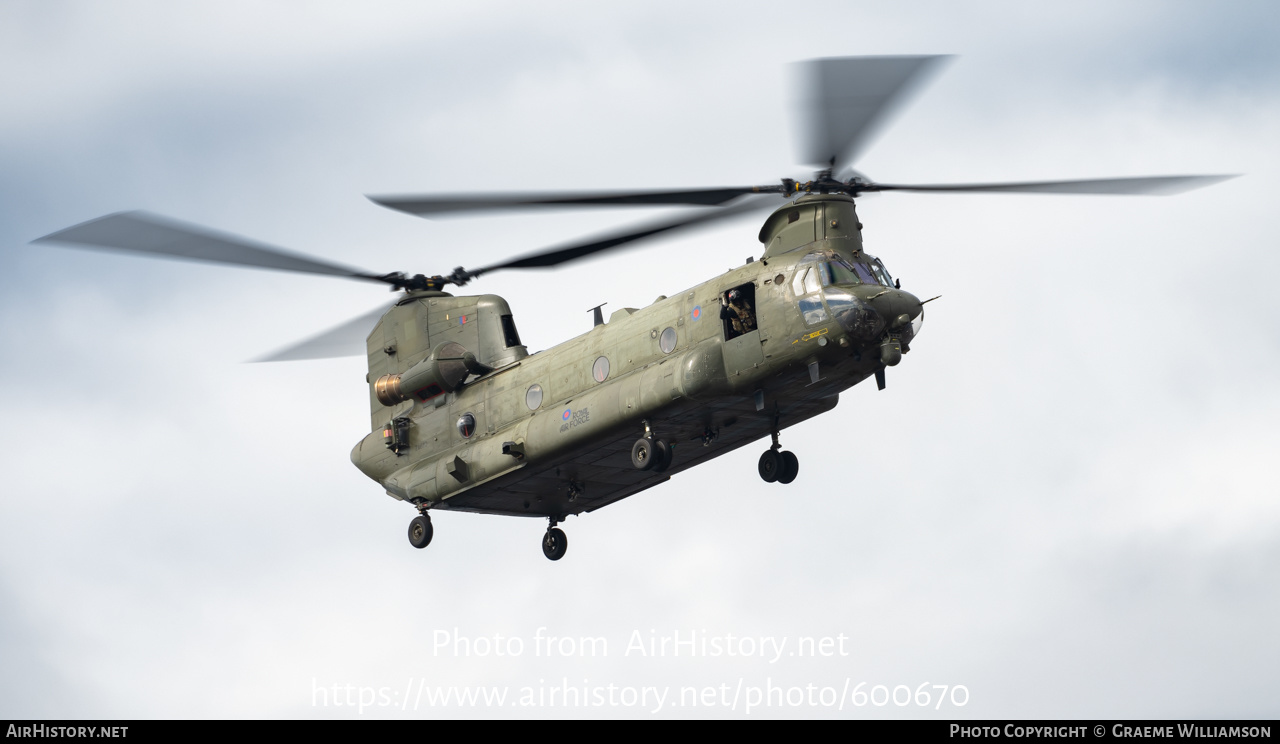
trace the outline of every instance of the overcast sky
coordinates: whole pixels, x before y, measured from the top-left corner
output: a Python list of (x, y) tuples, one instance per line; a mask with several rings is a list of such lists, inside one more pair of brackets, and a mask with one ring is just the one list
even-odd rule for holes
[[(1280, 146), (1280, 12), (1272, 2), (1027, 2), (645, 3), (4, 2), (0, 13), (0, 717), (1277, 717), (1280, 535), (1277, 253)], [(389, 294), (362, 283), (27, 245), (44, 234), (117, 210), (146, 209), (373, 271), (440, 272), (488, 263), (646, 216), (638, 213), (561, 213), (427, 222), (376, 207), (362, 194), (411, 191), (690, 187), (763, 183), (810, 174), (796, 162), (788, 62), (858, 54), (956, 54), (857, 164), (882, 182), (936, 182), (1240, 172), (1244, 177), (1173, 198), (887, 194), (859, 200), (868, 249), (931, 306), (921, 335), (882, 393), (867, 383), (845, 392), (836, 410), (783, 433), (802, 468), (793, 485), (763, 484), (753, 471), (764, 441), (566, 525), (568, 556), (552, 564), (538, 550), (544, 521), (439, 513), (431, 546), (414, 551), (404, 536), (413, 513), (352, 467), (348, 452), (369, 430), (363, 358), (272, 364), (242, 363), (374, 308)], [(508, 298), (529, 349), (546, 349), (589, 329), (592, 305), (644, 307), (759, 255), (758, 222), (749, 219), (552, 272), (496, 274), (473, 286)], [(735, 655), (641, 656), (631, 642), (679, 635), (717, 642)], [(503, 705), (429, 705), (430, 697), (461, 688), (507, 694)], [(831, 655), (794, 655), (803, 639), (826, 639)], [(506, 655), (477, 651), (500, 634)]]

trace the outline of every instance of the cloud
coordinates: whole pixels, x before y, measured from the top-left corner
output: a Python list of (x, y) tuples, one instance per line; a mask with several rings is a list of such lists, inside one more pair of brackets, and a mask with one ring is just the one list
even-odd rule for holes
[[(5, 463), (0, 538), (7, 701), (12, 716), (427, 716), (438, 712), (404, 695), (454, 685), (544, 689), (558, 684), (672, 687), (902, 685), (966, 685), (965, 707), (777, 705), (753, 716), (1267, 716), (1274, 675), (1250, 659), (1275, 657), (1273, 473), (1277, 310), (1272, 291), (1277, 104), (1269, 46), (1248, 43), (1275, 26), (1270, 5), (1083, 4), (1055, 10), (1002, 3), (820, 6), (829, 22), (767, 6), (489, 7), (294, 5), (5, 5), (0, 194), (0, 439)], [(442, 513), (427, 551), (404, 544), (410, 511), (349, 465), (348, 450), (369, 430), (362, 359), (296, 364), (239, 364), (367, 311), (388, 295), (359, 283), (29, 246), (27, 240), (106, 212), (140, 207), (372, 270), (438, 271), (485, 264), (643, 217), (614, 211), (425, 222), (374, 207), (362, 192), (726, 185), (806, 175), (792, 163), (783, 63), (814, 54), (960, 53), (859, 164), (878, 179), (928, 182), (1240, 171), (1246, 176), (1181, 198), (878, 195), (858, 202), (870, 251), (930, 303), (922, 336), (882, 392), (860, 384), (831, 413), (783, 432), (783, 444), (801, 457), (801, 477), (788, 488), (760, 483), (751, 472), (763, 444), (742, 449), (643, 494), (567, 523), (571, 551), (554, 565), (538, 555), (542, 522)], [(487, 276), (475, 289), (507, 296), (529, 347), (543, 350), (589, 329), (591, 305), (644, 307), (759, 255), (755, 226), (745, 222), (556, 271)], [(781, 658), (622, 655), (633, 634), (847, 639), (849, 655)], [(447, 707), (461, 716), (649, 716), (641, 706), (572, 707)], [(499, 658), (435, 648), (436, 635), (522, 638), (527, 653)], [(561, 638), (608, 638), (609, 657), (536, 655), (538, 629)], [(401, 695), (371, 707), (314, 704), (334, 684)], [(743, 717), (744, 709), (669, 706), (657, 716)]]

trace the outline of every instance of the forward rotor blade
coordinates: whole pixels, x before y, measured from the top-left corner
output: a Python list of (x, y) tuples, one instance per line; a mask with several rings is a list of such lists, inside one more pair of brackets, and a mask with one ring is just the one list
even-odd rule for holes
[(365, 341), (377, 322), (393, 305), (385, 305), (307, 339), (264, 356), (250, 360), (252, 362), (268, 362), (318, 359), (360, 355), (366, 353)]
[(136, 211), (112, 214), (65, 229), (37, 239), (32, 243), (64, 243), (83, 247), (148, 254), (164, 257), (304, 273), (319, 274), (382, 281), (388, 281), (376, 275), (270, 246), (143, 212)]
[(915, 184), (868, 184), (865, 191), (965, 192), (1055, 193), (1070, 194), (1149, 195), (1172, 195), (1204, 187), (1237, 177), (1233, 175), (1192, 175), (1027, 182), (925, 185)]
[(368, 195), (369, 200), (384, 207), (419, 216), (535, 208), (686, 205), (717, 206), (722, 205), (741, 195), (760, 192), (761, 187), (712, 188), (658, 191), (557, 193), (553, 192), (534, 193), (483, 194), (460, 196), (409, 195)]
[(472, 276), (504, 269), (544, 268), (559, 265), (648, 238), (698, 226), (702, 226), (759, 210), (771, 208), (781, 203), (776, 196), (757, 195), (747, 197), (726, 208), (708, 211), (701, 211), (694, 215), (654, 222), (636, 226), (625, 231), (598, 236), (531, 254), (499, 264), (468, 272)]
[(801, 162), (828, 167), (838, 174), (853, 163), (892, 113), (909, 98), (909, 94), (927, 77), (926, 73), (936, 68), (946, 56), (885, 56), (817, 59), (799, 63), (794, 67), (799, 73), (798, 88), (802, 91), (799, 111), (802, 133)]

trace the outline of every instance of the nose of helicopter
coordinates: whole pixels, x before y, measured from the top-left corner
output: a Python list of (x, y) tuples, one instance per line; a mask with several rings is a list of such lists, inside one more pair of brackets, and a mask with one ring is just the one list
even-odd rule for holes
[(865, 345), (878, 343), (886, 331), (898, 337), (903, 344), (908, 344), (921, 328), (923, 317), (922, 303), (917, 297), (899, 289), (873, 285), (862, 285), (828, 292), (828, 302), (842, 327), (853, 339)]
[(881, 290), (868, 299), (868, 303), (885, 321), (887, 331), (893, 335), (881, 341), (880, 358), (889, 366), (896, 365), (900, 361), (903, 347), (908, 347), (921, 327), (923, 319), (923, 306), (919, 299), (910, 293), (895, 288)]
[(877, 290), (867, 292), (866, 302), (884, 319), (887, 327), (890, 331), (896, 333), (912, 325), (914, 321), (922, 316), (922, 304), (918, 298), (907, 292), (894, 288), (874, 288)]

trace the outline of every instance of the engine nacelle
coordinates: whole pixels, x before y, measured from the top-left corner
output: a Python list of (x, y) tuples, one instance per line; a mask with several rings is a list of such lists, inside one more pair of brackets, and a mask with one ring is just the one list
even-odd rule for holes
[(427, 401), (459, 388), (469, 374), (483, 374), (491, 369), (477, 361), (476, 357), (459, 343), (449, 341), (437, 345), (429, 356), (403, 373), (384, 375), (375, 382), (375, 391), (378, 399), (384, 406), (390, 406), (413, 397), (421, 401)]

